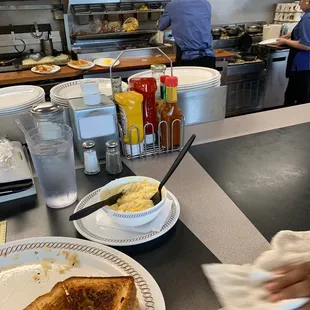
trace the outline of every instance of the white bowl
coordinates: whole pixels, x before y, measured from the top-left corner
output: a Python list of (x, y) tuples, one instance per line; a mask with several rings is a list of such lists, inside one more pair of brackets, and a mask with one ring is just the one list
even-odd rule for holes
[[(163, 194), (162, 201), (158, 204), (153, 207), (143, 211), (135, 212), (121, 212), (110, 209), (108, 207), (102, 208), (111, 218), (114, 222), (120, 225), (131, 227), (141, 226), (150, 222), (155, 219), (158, 215), (161, 209), (164, 205), (166, 201), (167, 197), (167, 192), (165, 188), (162, 189)], [(101, 199), (101, 193), (107, 191), (125, 184), (138, 182), (146, 180), (151, 183), (159, 185), (160, 182), (154, 179), (146, 177), (136, 176), (132, 176), (114, 180), (102, 188), (98, 195), (98, 203)]]

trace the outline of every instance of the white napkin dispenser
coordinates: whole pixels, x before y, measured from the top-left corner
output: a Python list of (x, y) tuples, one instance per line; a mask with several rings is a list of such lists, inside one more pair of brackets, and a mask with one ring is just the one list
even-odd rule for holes
[(84, 162), (84, 151), (82, 145), (86, 140), (91, 140), (95, 141), (97, 155), (99, 159), (104, 159), (106, 152), (106, 142), (110, 140), (119, 141), (116, 107), (112, 100), (103, 94), (101, 97), (101, 103), (94, 105), (86, 105), (83, 98), (73, 99), (69, 100), (69, 114), (74, 136), (74, 141), (75, 147), (81, 161)]

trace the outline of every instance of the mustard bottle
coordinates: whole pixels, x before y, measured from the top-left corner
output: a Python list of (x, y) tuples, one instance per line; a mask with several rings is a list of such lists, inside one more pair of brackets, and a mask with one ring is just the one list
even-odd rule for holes
[(134, 91), (129, 91), (115, 94), (115, 101), (119, 107), (120, 113), (120, 120), (123, 131), (124, 137), (124, 142), (126, 146), (127, 153), (133, 156), (140, 154), (143, 150), (144, 131), (143, 118), (142, 101), (143, 103), (143, 95), (140, 94)]

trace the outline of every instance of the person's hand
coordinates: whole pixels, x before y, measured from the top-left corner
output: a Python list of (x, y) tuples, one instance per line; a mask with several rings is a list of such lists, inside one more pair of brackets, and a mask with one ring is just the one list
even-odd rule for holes
[(291, 35), (293, 34), (290, 33), (288, 33), (280, 37), (281, 38), (287, 39), (291, 39)]
[(280, 37), (280, 38), (277, 39), (276, 42), (277, 45), (287, 45), (288, 39)]
[[(268, 301), (272, 302), (277, 302), (282, 300), (298, 298), (306, 297), (310, 297), (310, 262), (308, 263), (281, 269), (275, 273), (280, 276), (272, 281), (265, 284), (265, 287), (271, 294)], [(299, 309), (301, 310), (310, 310), (310, 303)]]

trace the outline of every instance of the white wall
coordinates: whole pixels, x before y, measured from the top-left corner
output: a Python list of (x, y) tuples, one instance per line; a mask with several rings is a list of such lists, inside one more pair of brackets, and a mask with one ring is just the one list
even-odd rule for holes
[(295, 2), (291, 0), (231, 0), (208, 0), (211, 2), (213, 11), (212, 22), (214, 24), (224, 24), (242, 22), (265, 21), (269, 18), (272, 22), (275, 8), (275, 4), (279, 2)]

